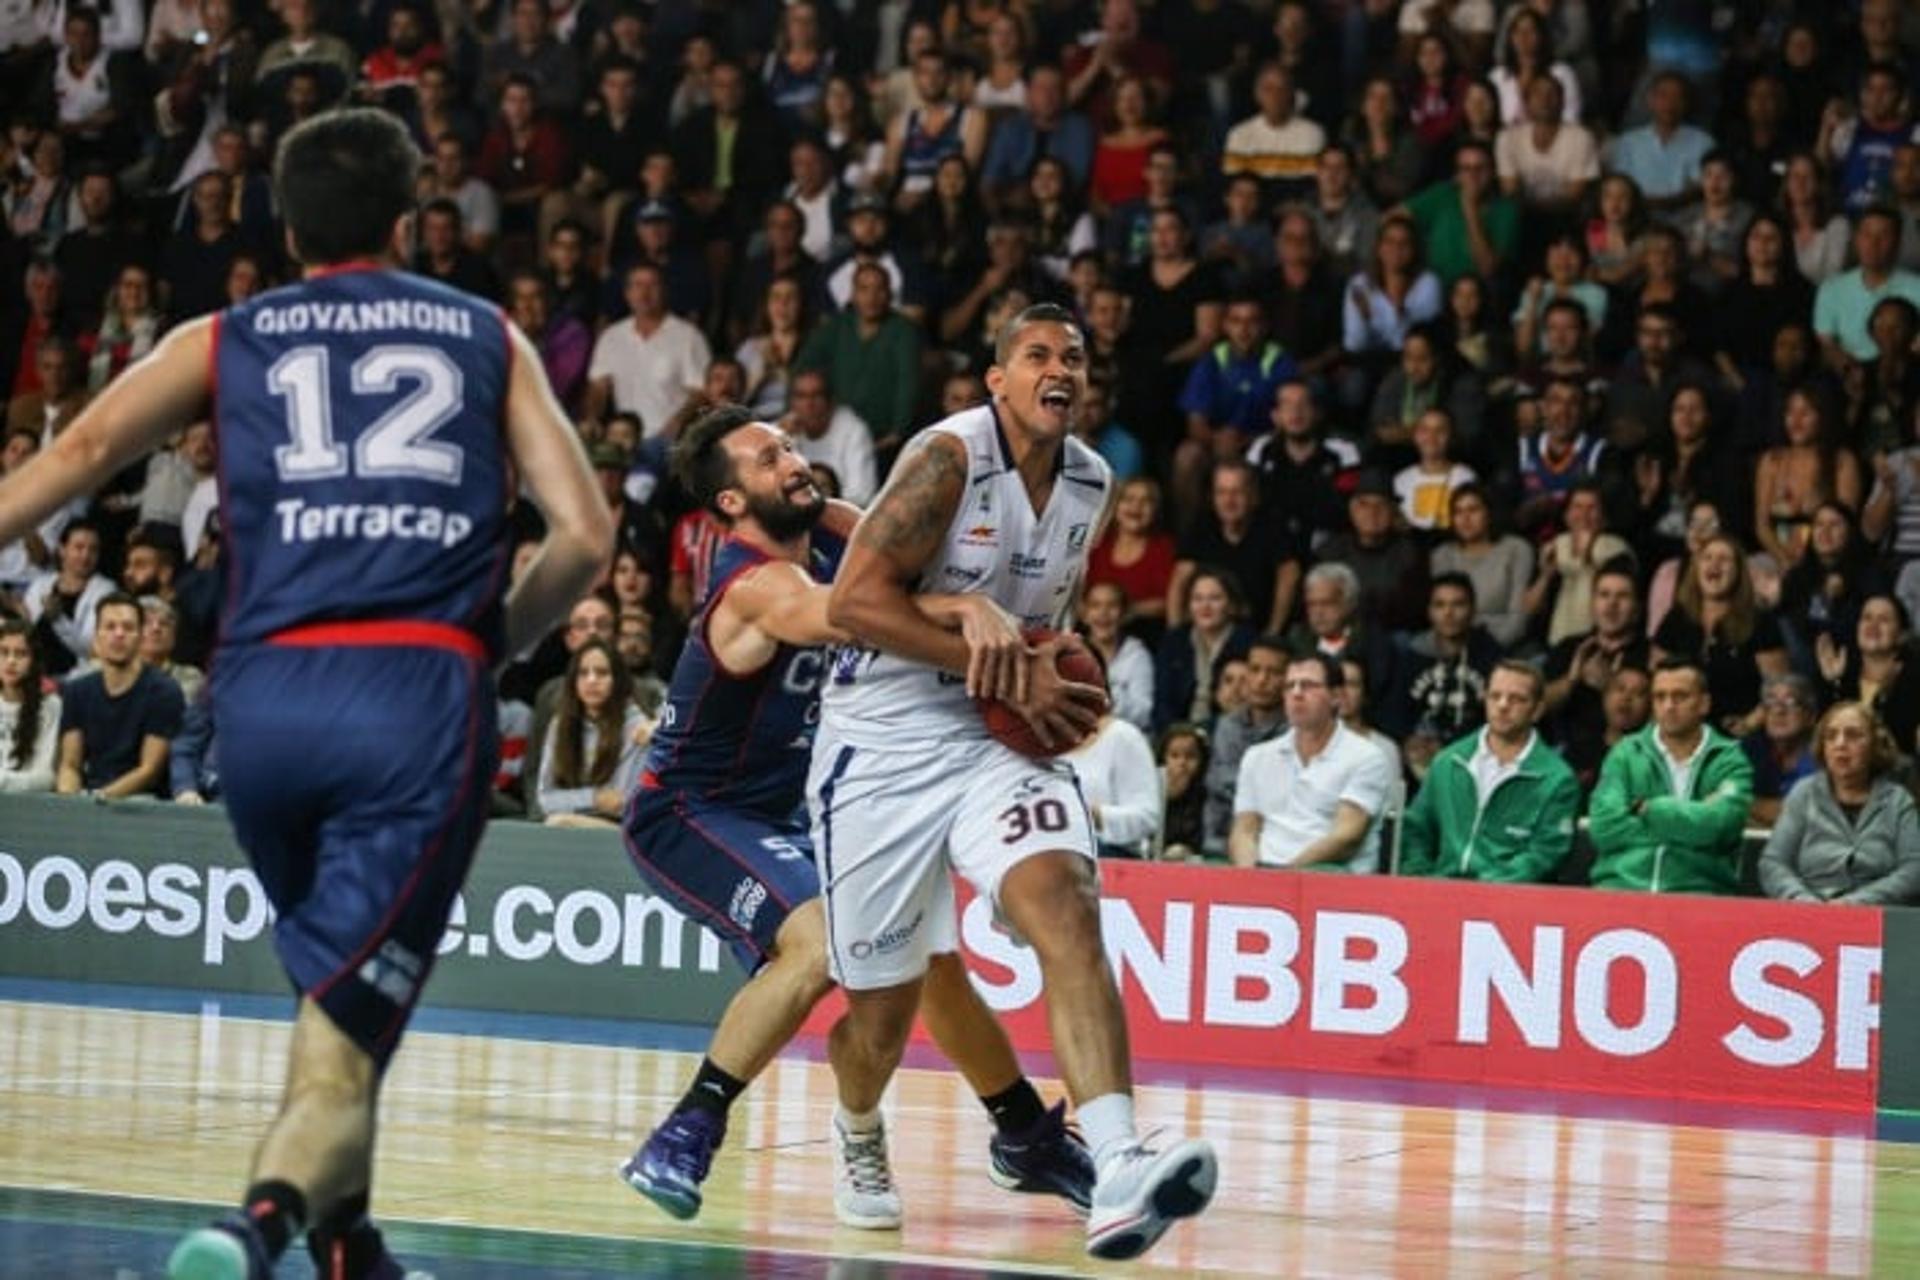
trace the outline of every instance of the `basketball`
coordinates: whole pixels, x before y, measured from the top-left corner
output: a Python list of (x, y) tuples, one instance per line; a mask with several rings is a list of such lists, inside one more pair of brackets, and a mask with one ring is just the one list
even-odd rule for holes
[[(998, 699), (976, 699), (987, 728), (993, 737), (1019, 754), (1033, 758), (1046, 758), (1066, 752), (1081, 744), (1084, 738), (1049, 748), (1042, 743), (1033, 729), (1019, 713)], [(1027, 642), (1035, 646), (1060, 636), (1069, 642), (1057, 652), (1056, 669), (1067, 680), (1108, 689), (1101, 665), (1078, 636), (1045, 629), (1033, 629), (1026, 633)]]

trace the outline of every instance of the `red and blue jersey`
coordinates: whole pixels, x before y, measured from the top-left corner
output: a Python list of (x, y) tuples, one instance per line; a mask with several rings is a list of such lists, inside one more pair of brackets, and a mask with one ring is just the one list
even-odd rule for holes
[[(790, 818), (801, 805), (819, 711), (818, 696), (830, 662), (826, 649), (780, 644), (769, 662), (750, 672), (730, 672), (713, 651), (707, 631), (712, 612), (741, 574), (770, 560), (766, 554), (736, 539), (722, 543), (712, 563), (711, 592), (697, 616), (676, 666), (648, 758), (644, 785), (690, 793), (700, 798), (776, 819)], [(830, 582), (844, 548), (844, 542), (818, 530), (813, 533), (810, 571), (818, 582)]]
[(255, 644), (294, 628), (337, 622), (382, 621), (435, 624), (471, 633), (489, 655), (502, 646), (502, 596), (510, 550), (505, 500), (510, 472), (503, 428), (512, 357), (505, 317), (490, 303), (418, 276), (371, 267), (331, 270), (221, 312), (214, 333), (213, 380), (222, 524), (228, 576), (221, 645)]

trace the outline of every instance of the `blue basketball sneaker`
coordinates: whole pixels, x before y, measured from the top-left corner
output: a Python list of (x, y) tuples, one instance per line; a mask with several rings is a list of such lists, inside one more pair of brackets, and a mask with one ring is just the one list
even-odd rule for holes
[(622, 1178), (633, 1188), (675, 1218), (685, 1220), (693, 1219), (702, 1207), (701, 1185), (708, 1175), (712, 1159), (725, 1138), (726, 1118), (703, 1110), (688, 1108), (669, 1115), (621, 1169)]
[(1089, 1213), (1096, 1176), (1093, 1160), (1081, 1136), (1065, 1122), (1065, 1101), (1057, 1103), (1031, 1131), (1017, 1139), (996, 1132), (990, 1143), (990, 1178), (1001, 1187), (1012, 1191), (1058, 1195), (1082, 1215)]
[(240, 1214), (232, 1214), (209, 1226), (195, 1230), (182, 1239), (169, 1257), (166, 1274), (170, 1280), (271, 1280), (273, 1268), (265, 1247), (251, 1220)]

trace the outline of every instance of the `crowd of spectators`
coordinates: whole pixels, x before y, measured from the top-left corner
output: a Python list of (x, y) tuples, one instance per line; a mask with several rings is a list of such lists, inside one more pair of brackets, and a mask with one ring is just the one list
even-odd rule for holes
[[(1779, 823), (1754, 875), (1778, 896), (1912, 898), (1920, 845), (1906, 786), (1920, 750), (1920, 667), (1907, 626), (1920, 584), (1920, 10), (1896, 0), (801, 0), (375, 0), (117, 0), (105, 9), (45, 0), (0, 15), (0, 382), (9, 394), (2, 468), (18, 468), (168, 327), (292, 278), (267, 173), (275, 142), (293, 123), (341, 102), (374, 103), (403, 117), (422, 148), (415, 270), (495, 300), (534, 341), (616, 510), (622, 546), (602, 588), (502, 684), (501, 810), (592, 823), (631, 777), (722, 531), (679, 493), (663, 463), (677, 428), (708, 403), (739, 400), (788, 430), (828, 490), (866, 501), (913, 430), (982, 397), (994, 330), (1028, 302), (1061, 301), (1084, 322), (1093, 379), (1077, 428), (1122, 481), (1112, 526), (1092, 553), (1083, 624), (1110, 669), (1115, 709), (1081, 759), (1101, 839), (1112, 855), (1209, 858), (1411, 872), (1726, 892), (1740, 887), (1742, 829)], [(215, 431), (202, 424), (1, 554), (0, 786), (218, 798), (217, 735), (193, 693), (214, 636), (221, 567)], [(543, 524), (524, 502), (512, 514), (523, 551)], [(1587, 822), (1592, 866), (1567, 850)]]

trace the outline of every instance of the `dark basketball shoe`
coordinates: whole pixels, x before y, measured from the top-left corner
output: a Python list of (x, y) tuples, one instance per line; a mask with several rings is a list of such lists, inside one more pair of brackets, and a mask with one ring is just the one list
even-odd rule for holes
[(1095, 1179), (1095, 1167), (1083, 1139), (1065, 1122), (1065, 1101), (1057, 1103), (1033, 1129), (1016, 1139), (996, 1132), (990, 1143), (991, 1162), (988, 1175), (999, 1186), (1010, 1191), (1058, 1195), (1084, 1216), (1090, 1210)]
[(708, 1175), (713, 1157), (725, 1138), (726, 1118), (702, 1110), (690, 1108), (671, 1113), (621, 1169), (622, 1178), (634, 1189), (675, 1218), (686, 1220), (696, 1217), (702, 1205), (701, 1185)]
[(429, 1273), (407, 1269), (387, 1251), (380, 1231), (369, 1223), (363, 1222), (344, 1235), (326, 1236), (310, 1231), (307, 1238), (308, 1250), (314, 1264), (317, 1280), (434, 1280)]
[(251, 1220), (237, 1213), (190, 1233), (180, 1241), (169, 1257), (167, 1273), (169, 1280), (272, 1280), (273, 1269), (264, 1244)]

